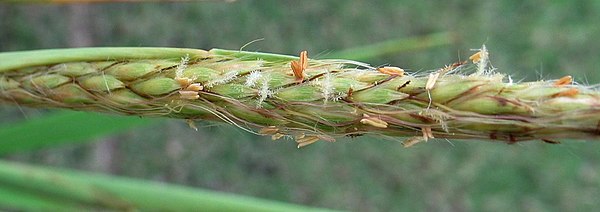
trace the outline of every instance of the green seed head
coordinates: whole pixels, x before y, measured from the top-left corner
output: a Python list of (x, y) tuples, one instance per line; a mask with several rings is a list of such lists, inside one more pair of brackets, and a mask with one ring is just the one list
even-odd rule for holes
[(393, 136), (418, 136), (424, 140), (432, 138), (482, 138), (505, 141), (511, 143), (523, 140), (573, 138), (598, 138), (600, 133), (600, 92), (564, 82), (556, 84), (551, 81), (520, 83), (506, 82), (501, 75), (493, 73), (487, 66), (488, 58), (480, 59), (474, 64), (457, 63), (435, 71), (428, 75), (392, 74), (355, 61), (309, 59), (306, 68), (292, 70), (290, 63), (299, 57), (251, 52), (219, 50), (161, 49), (102, 48), (95, 49), (51, 50), (57, 55), (69, 55), (70, 57), (48, 56), (46, 51), (30, 53), (42, 59), (25, 62), (12, 58), (23, 54), (0, 54), (0, 98), (2, 102), (48, 107), (57, 107), (144, 116), (163, 116), (193, 120), (200, 119), (230, 123), (246, 130), (271, 135), (275, 140), (284, 136), (295, 138), (301, 147), (317, 140), (332, 141), (332, 137), (355, 136), (370, 134)]

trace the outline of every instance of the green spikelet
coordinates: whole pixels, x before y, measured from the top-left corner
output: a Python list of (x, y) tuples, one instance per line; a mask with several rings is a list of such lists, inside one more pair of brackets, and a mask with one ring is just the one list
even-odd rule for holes
[(190, 49), (156, 48), (84, 48), (0, 53), (0, 101), (7, 103), (38, 107), (53, 107), (143, 116), (163, 116), (186, 119), (223, 121), (263, 135), (269, 135), (276, 139), (286, 136), (293, 136), (301, 147), (319, 140), (334, 141), (335, 137), (371, 134), (403, 137), (411, 136), (405, 146), (410, 146), (420, 139), (446, 138), (487, 139), (514, 142), (539, 139), (550, 142), (554, 139), (598, 139), (600, 132), (600, 92), (561, 81), (548, 81), (517, 83), (503, 81), (503, 75), (491, 73), (487, 68), (487, 51), (482, 47), (481, 58), (472, 58), (476, 64), (459, 63), (432, 71), (430, 75), (392, 74), (355, 61), (339, 60), (308, 60), (308, 67), (302, 71), (301, 81), (294, 73), (289, 63), (300, 58), (284, 55), (214, 49), (209, 51)]

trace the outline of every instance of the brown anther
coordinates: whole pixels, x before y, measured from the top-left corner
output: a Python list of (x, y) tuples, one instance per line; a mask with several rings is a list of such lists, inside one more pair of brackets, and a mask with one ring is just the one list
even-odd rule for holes
[(193, 81), (193, 80), (189, 78), (185, 78), (184, 76), (184, 78), (176, 77), (175, 80), (179, 83), (182, 88), (185, 88), (190, 85)]
[(191, 84), (184, 89), (187, 91), (195, 91), (197, 92), (203, 90), (203, 86), (199, 83), (194, 83), (192, 84)]
[(321, 140), (329, 142), (334, 142), (336, 141), (335, 138), (331, 137), (332, 136), (322, 135), (314, 135), (317, 137)]
[(267, 126), (269, 127), (264, 127), (259, 130), (259, 134), (270, 135), (272, 135), (278, 132), (279, 130), (280, 129), (275, 126)]
[(284, 136), (286, 135), (280, 133), (276, 133), (272, 135), (271, 138), (273, 140), (277, 140), (283, 137)]
[(383, 67), (377, 68), (377, 71), (381, 73), (386, 74), (393, 76), (403, 76), (405, 72), (402, 68), (396, 67), (386, 66), (388, 67)]
[(459, 62), (455, 62), (449, 66), (452, 68), (453, 69), (463, 65), (467, 63), (467, 61), (457, 61)]
[(402, 141), (402, 145), (406, 148), (408, 148), (422, 141), (423, 139), (422, 137), (417, 136), (409, 138), (403, 142)]
[(187, 119), (186, 121), (188, 125), (190, 128), (196, 130), (194, 131), (198, 131), (198, 129), (196, 125), (195, 124), (194, 120), (190, 119)]
[(554, 86), (559, 87), (563, 87), (561, 86), (567, 85), (572, 83), (572, 76), (568, 75), (566, 76), (565, 76), (557, 80), (554, 84)]
[(555, 98), (558, 97), (572, 97), (578, 94), (579, 92), (579, 90), (575, 88), (570, 88), (570, 89), (562, 91), (558, 93), (552, 95), (551, 97)]
[(363, 119), (360, 120), (361, 123), (366, 125), (370, 125), (374, 127), (381, 128), (386, 128), (388, 127), (388, 123), (378, 118), (374, 117), (370, 117), (369, 115), (365, 114), (363, 114)]
[(429, 91), (430, 90), (434, 87), (436, 82), (440, 75), (440, 73), (438, 72), (436, 73), (430, 73), (430, 74), (426, 83), (425, 88), (425, 89)]
[(291, 61), (291, 68), (295, 77), (297, 81), (302, 81), (304, 78), (304, 73), (303, 75), (304, 70), (308, 67), (308, 60), (307, 51), (302, 51), (300, 54), (299, 61)]
[(454, 62), (454, 63), (450, 65), (446, 65), (444, 68), (440, 69), (440, 73), (446, 73), (455, 69), (467, 63), (467, 61), (457, 61), (459, 62)]
[(347, 93), (346, 98), (351, 98), (353, 93), (353, 89), (351, 88), (349, 88)]
[(473, 63), (476, 63), (480, 61), (482, 52), (480, 51), (470, 56), (469, 59), (472, 60)]
[(299, 139), (296, 140), (297, 144), (298, 142), (297, 148), (300, 148), (309, 145), (318, 141), (319, 139), (319, 137), (315, 136), (306, 136), (306, 137)]
[(423, 139), (426, 141), (428, 141), (428, 139), (433, 138), (434, 138), (434, 137), (432, 133), (431, 127), (422, 127)]
[(178, 91), (181, 96), (182, 99), (187, 99), (194, 100), (199, 98), (199, 96), (198, 92), (194, 91), (188, 91), (184, 90), (182, 91)]

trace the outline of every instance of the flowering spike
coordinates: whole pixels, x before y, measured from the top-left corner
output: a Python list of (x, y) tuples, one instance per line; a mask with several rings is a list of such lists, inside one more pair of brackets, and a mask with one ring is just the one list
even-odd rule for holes
[[(159, 116), (193, 120), (222, 121), (252, 133), (271, 136), (274, 140), (294, 136), (300, 148), (318, 141), (332, 141), (343, 136), (374, 135), (409, 137), (422, 134), (403, 143), (407, 147), (432, 138), (488, 139), (512, 143), (529, 140), (600, 139), (600, 92), (590, 87), (572, 83), (572, 77), (567, 76), (553, 81), (513, 82), (509, 76), (507, 81), (499, 74), (490, 74), (487, 49), (483, 46), (470, 58), (474, 64), (459, 62), (443, 67), (429, 74), (403, 73), (400, 68), (384, 67), (377, 69), (359, 62), (342, 60), (311, 60), (309, 69), (307, 52), (302, 52), (299, 57), (264, 53), (220, 50), (100, 48), (37, 51), (0, 54), (0, 102), (38, 107), (53, 107), (141, 116)], [(477, 70), (472, 74), (453, 70), (465, 66), (464, 70)], [(290, 75), (290, 65), (295, 75)]]

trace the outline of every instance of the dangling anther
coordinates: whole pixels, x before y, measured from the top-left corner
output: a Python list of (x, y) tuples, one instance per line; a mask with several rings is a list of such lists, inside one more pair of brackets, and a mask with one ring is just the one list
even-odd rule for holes
[(307, 136), (300, 139), (297, 139), (296, 142), (298, 143), (297, 148), (300, 148), (314, 143), (318, 141), (319, 139), (319, 137), (315, 136)]
[(179, 93), (181, 98), (184, 99), (195, 100), (200, 98), (199, 93), (196, 91), (192, 91), (182, 90), (177, 92)]
[(307, 51), (302, 51), (300, 54), (299, 60), (297, 61), (291, 61), (291, 68), (295, 77), (297, 81), (303, 81), (304, 77), (304, 71), (308, 66), (308, 60)]
[(196, 125), (195, 124), (194, 120), (190, 119), (187, 119), (186, 121), (188, 125), (190, 128), (196, 130), (194, 131), (198, 131), (198, 129)]
[(560, 92), (552, 95), (551, 97), (555, 98), (558, 97), (572, 97), (578, 94), (579, 94), (579, 90), (576, 88), (570, 88), (570, 89), (563, 91)]
[(203, 90), (203, 86), (199, 83), (193, 83), (189, 85), (183, 90), (190, 91), (195, 91), (197, 92)]
[(266, 135), (272, 135), (278, 132), (279, 130), (279, 128), (275, 126), (267, 126), (269, 127), (264, 127), (259, 130), (259, 134)]
[(377, 71), (381, 73), (386, 74), (393, 76), (400, 76), (400, 77), (404, 75), (405, 71), (401, 68), (398, 67), (386, 66), (387, 67), (383, 67), (377, 68)]
[(406, 148), (412, 147), (414, 145), (421, 142), (423, 139), (423, 137), (416, 136), (414, 137), (409, 138), (403, 142), (402, 141), (402, 145)]
[(565, 76), (561, 78), (556, 81), (555, 80), (554, 86), (558, 87), (562, 87), (562, 86), (571, 84), (572, 82), (572, 76), (566, 75), (568, 76)]
[(428, 139), (433, 138), (434, 138), (434, 137), (432, 133), (431, 127), (422, 127), (423, 139), (426, 141), (428, 141)]
[(425, 88), (428, 91), (432, 90), (435, 85), (436, 82), (440, 75), (440, 73), (438, 72), (434, 73), (430, 73), (430, 74), (426, 83)]
[(470, 56), (469, 59), (472, 60), (473, 63), (478, 63), (481, 59), (482, 55), (482, 51), (478, 51), (478, 52)]
[(353, 89), (351, 88), (348, 89), (348, 90), (345, 98), (348, 99), (352, 98), (353, 93)]
[(374, 117), (370, 117), (369, 115), (365, 114), (363, 114), (363, 118), (360, 121), (361, 123), (366, 125), (370, 125), (374, 127), (381, 128), (386, 128), (388, 127), (388, 123), (378, 118)]
[(443, 75), (454, 70), (459, 67), (467, 63), (467, 61), (457, 61), (459, 62), (454, 62), (454, 63), (450, 65), (446, 65), (445, 67), (440, 69), (439, 73), (442, 75)]
[(273, 140), (277, 140), (283, 137), (284, 136), (286, 135), (280, 133), (276, 133), (272, 135), (271, 138)]

